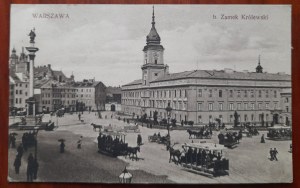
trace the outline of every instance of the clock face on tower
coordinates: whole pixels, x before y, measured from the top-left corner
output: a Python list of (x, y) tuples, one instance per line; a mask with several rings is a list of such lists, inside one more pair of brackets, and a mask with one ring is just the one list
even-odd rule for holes
[(153, 55), (155, 59), (158, 57), (158, 53), (156, 52), (155, 51)]

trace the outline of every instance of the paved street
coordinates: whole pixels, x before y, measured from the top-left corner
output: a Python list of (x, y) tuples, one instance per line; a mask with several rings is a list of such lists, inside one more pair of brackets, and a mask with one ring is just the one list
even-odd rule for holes
[[(237, 148), (233, 149), (227, 149), (224, 154), (229, 160), (230, 167), (229, 176), (211, 178), (191, 173), (184, 170), (179, 166), (168, 162), (169, 158), (169, 154), (164, 145), (148, 142), (148, 136), (158, 132), (162, 135), (166, 134), (167, 130), (150, 129), (140, 126), (141, 133), (144, 145), (141, 146), (141, 152), (138, 153), (139, 161), (132, 161), (123, 157), (113, 158), (97, 153), (97, 144), (96, 139), (99, 132), (95, 132), (90, 124), (93, 123), (104, 125), (111, 125), (116, 128), (120, 128), (124, 126), (124, 122), (111, 117), (111, 112), (101, 113), (104, 118), (106, 114), (108, 119), (98, 119), (95, 113), (90, 113), (86, 112), (82, 115), (83, 123), (78, 120), (77, 114), (69, 115), (58, 119), (59, 127), (53, 131), (40, 131), (38, 134), (38, 158), (40, 167), (37, 181), (48, 181), (71, 182), (75, 179), (79, 182), (118, 182), (118, 176), (126, 165), (129, 172), (133, 174), (133, 183), (143, 182), (148, 183), (171, 183), (175, 182), (182, 183), (239, 183), (254, 182), (258, 183), (271, 182), (290, 182), (292, 171), (292, 154), (288, 152), (291, 141), (272, 141), (266, 140), (265, 144), (260, 144), (260, 136), (254, 136), (251, 138), (243, 138)], [(16, 153), (15, 149), (9, 149), (9, 177), (14, 181), (26, 181), (26, 170), (27, 164), (26, 160), (29, 152), (34, 152), (32, 148), (23, 155), (22, 165), (18, 176), (14, 173), (13, 163)], [(174, 146), (180, 150), (181, 144), (191, 142), (186, 131), (174, 130), (170, 132), (172, 143), (179, 143)], [(130, 146), (136, 146), (137, 133), (127, 133), (126, 140)], [(279, 153), (278, 156), (279, 161), (271, 161), (268, 159), (269, 155), (269, 149), (276, 147)], [(66, 141), (66, 151), (63, 155), (59, 153), (59, 143), (57, 140), (63, 137)], [(82, 149), (79, 150), (76, 143), (81, 134), (83, 137)], [(206, 141), (217, 143), (217, 136), (218, 132), (214, 132), (213, 139)], [(22, 131), (13, 131), (20, 133), (17, 137), (17, 142), (19, 145), (22, 134)], [(200, 141), (199, 139), (193, 139), (194, 143)], [(52, 121), (56, 121), (56, 117), (53, 117)]]

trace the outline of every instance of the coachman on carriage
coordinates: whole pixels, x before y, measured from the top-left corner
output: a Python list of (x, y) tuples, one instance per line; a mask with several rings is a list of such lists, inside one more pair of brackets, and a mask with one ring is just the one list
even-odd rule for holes
[(210, 176), (210, 175), (215, 176), (229, 175), (229, 160), (224, 157), (224, 152), (223, 152), (225, 148), (223, 145), (211, 143), (189, 143), (187, 144), (183, 144), (182, 147), (184, 151), (182, 157), (181, 155), (180, 163), (184, 169), (185, 169), (192, 172)]

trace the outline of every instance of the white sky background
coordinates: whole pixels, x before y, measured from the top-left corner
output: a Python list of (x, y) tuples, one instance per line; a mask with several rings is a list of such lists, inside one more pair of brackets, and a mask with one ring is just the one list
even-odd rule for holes
[[(143, 48), (146, 44), (146, 37), (151, 29), (152, 5), (12, 5), (11, 10), (11, 20), (10, 49), (15, 47), (19, 56), (22, 46), (29, 46), (29, 32), (34, 26), (36, 30), (36, 46), (40, 50), (36, 53), (35, 66), (51, 64), (55, 70), (61, 70), (69, 77), (73, 71), (76, 80), (95, 78), (107, 85), (117, 86), (122, 85), (142, 77), (141, 66), (143, 62)], [(274, 73), (281, 72), (291, 73), (291, 6), (234, 6), (216, 5), (212, 6), (202, 5), (155, 5), (155, 14), (156, 28), (161, 38), (161, 44), (165, 47), (164, 62), (170, 66), (170, 72), (174, 73), (188, 70), (203, 69), (210, 70), (214, 69), (219, 70), (226, 68), (231, 68), (237, 71), (247, 70), (254, 71), (258, 61), (258, 55), (261, 54), (261, 64), (265, 71)], [(228, 20), (212, 19), (213, 14), (219, 17), (222, 13), (229, 15), (241, 14), (268, 15), (269, 19), (265, 21), (241, 20)], [(69, 15), (69, 19), (39, 19), (33, 18), (32, 13), (63, 13)]]

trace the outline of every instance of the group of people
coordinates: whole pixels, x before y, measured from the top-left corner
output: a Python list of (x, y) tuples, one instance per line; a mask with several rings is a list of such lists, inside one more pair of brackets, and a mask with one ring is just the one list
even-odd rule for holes
[(271, 147), (269, 152), (270, 154), (270, 159), (271, 161), (275, 160), (278, 161), (277, 156), (278, 152), (276, 148), (272, 149)]
[(279, 129), (277, 130), (269, 130), (268, 136), (271, 137), (276, 137), (280, 138), (285, 137), (292, 137), (292, 129)]
[[(39, 165), (36, 157), (33, 157), (32, 153), (30, 153), (27, 160), (27, 181), (31, 182), (32, 181), (38, 178), (37, 177), (37, 176)], [(24, 152), (26, 152), (26, 150), (24, 148), (22, 143), (18, 146), (17, 150), (17, 154), (13, 164), (15, 169), (15, 173), (18, 174), (19, 174), (21, 165), (22, 165), (22, 157)]]
[(202, 166), (211, 167), (215, 161), (220, 161), (224, 159), (224, 158), (220, 152), (214, 152), (202, 149), (193, 148), (189, 147), (187, 151), (186, 150), (183, 145), (183, 148), (185, 151), (183, 156), (181, 156), (181, 162), (184, 163), (196, 164), (197, 166), (201, 165)]
[(32, 131), (23, 133), (22, 140), (23, 147), (26, 152), (28, 148), (31, 147), (35, 146), (36, 142), (36, 137), (37, 133), (35, 132), (30, 132)]
[(97, 137), (98, 143), (98, 147), (99, 151), (103, 150), (106, 151), (110, 151), (114, 146), (119, 145), (125, 144), (124, 141), (117, 136), (113, 139), (114, 138), (110, 135), (107, 135), (99, 133), (99, 136)]
[(239, 140), (243, 139), (242, 138), (242, 133), (240, 130), (239, 133), (235, 132), (220, 133), (218, 136), (219, 140), (219, 144), (226, 144), (226, 142), (231, 143), (239, 143)]

